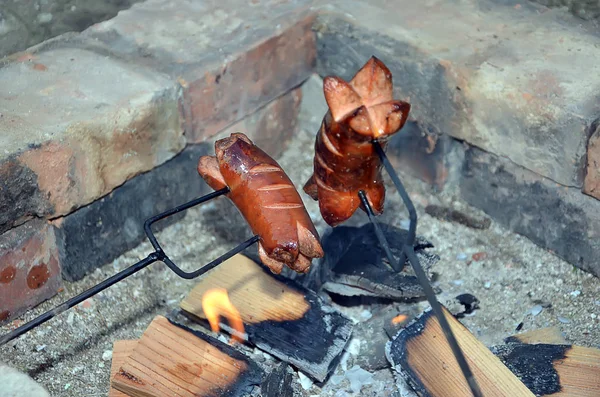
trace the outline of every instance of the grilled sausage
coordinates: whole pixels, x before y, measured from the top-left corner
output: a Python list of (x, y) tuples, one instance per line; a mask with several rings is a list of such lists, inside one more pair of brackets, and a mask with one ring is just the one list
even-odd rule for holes
[(204, 156), (199, 159), (198, 172), (215, 191), (229, 186), (230, 191), (227, 195), (243, 215), (254, 233), (260, 236), (258, 249), (261, 260), (273, 273), (280, 274), (284, 264), (299, 273), (307, 273), (313, 258), (320, 258), (324, 255), (317, 232), (294, 185), (276, 161), (258, 147), (243, 133), (233, 133), (230, 137), (219, 140), (215, 143), (215, 156)]
[(406, 122), (410, 108), (410, 103), (393, 99), (393, 88), (391, 71), (378, 59), (373, 56), (357, 73), (349, 83), (338, 77), (327, 76), (322, 83), (329, 110), (324, 118), (316, 138), (313, 174), (304, 186), (304, 191), (314, 199), (318, 200), (321, 214), (326, 222), (333, 227), (347, 220), (361, 205), (358, 191), (364, 190), (370, 204), (377, 215), (383, 212), (385, 189), (381, 174), (381, 163), (371, 142), (376, 138), (384, 149), (388, 138), (401, 129)]

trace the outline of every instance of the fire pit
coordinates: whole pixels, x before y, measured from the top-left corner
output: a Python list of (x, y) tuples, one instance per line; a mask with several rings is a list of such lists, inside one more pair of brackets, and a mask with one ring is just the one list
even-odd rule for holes
[[(260, 141), (276, 158), (300, 192), (313, 171), (313, 147), (321, 116), (327, 109), (322, 96), (323, 81), (316, 76), (229, 129), (221, 128), (244, 113), (220, 115), (218, 106), (231, 107), (235, 99), (215, 94), (219, 81), (245, 75), (236, 62), (221, 71), (209, 86), (199, 89), (188, 70), (178, 79), (185, 92), (179, 109), (187, 116), (185, 130), (192, 142), (209, 142), (192, 147), (170, 163), (131, 180), (107, 197), (62, 218), (68, 207), (38, 208), (35, 216), (62, 217), (51, 224), (61, 245), (57, 252), (66, 280), (64, 292), (0, 328), (0, 335), (21, 336), (0, 348), (5, 362), (23, 370), (55, 395), (153, 394), (156, 377), (175, 377), (167, 388), (194, 385), (202, 394), (203, 382), (218, 384), (216, 394), (228, 391), (236, 395), (411, 395), (469, 395), (462, 355), (485, 391), (494, 390), (501, 384), (523, 395), (545, 395), (558, 390), (595, 392), (600, 386), (592, 381), (599, 366), (597, 320), (599, 279), (573, 268), (526, 238), (505, 228), (504, 209), (489, 210), (469, 187), (482, 186), (486, 173), (503, 173), (485, 165), (486, 154), (470, 146), (466, 153), (457, 142), (432, 131), (443, 126), (423, 121), (423, 107), (417, 98), (418, 111), (388, 148), (389, 165), (399, 173), (420, 218), (417, 235), (396, 190), (405, 195), (397, 180), (384, 178), (387, 190), (385, 212), (376, 218), (365, 191), (358, 194), (366, 213), (358, 211), (342, 226), (332, 228), (323, 221), (319, 204), (302, 194), (302, 199), (322, 239), (325, 257), (313, 262), (313, 270), (304, 276), (285, 268), (280, 276), (260, 271), (261, 253), (252, 245), (258, 241), (232, 205), (217, 192), (165, 214), (176, 216), (163, 221), (161, 215), (145, 225), (151, 241), (139, 244), (140, 234), (130, 220), (120, 222), (116, 208), (138, 196), (144, 202), (136, 216), (155, 214), (179, 203), (186, 183), (176, 181), (177, 191), (162, 188), (160, 169), (188, 169), (201, 155), (212, 154), (212, 142), (237, 130), (262, 138), (255, 128), (271, 137)], [(324, 28), (327, 16), (315, 21), (309, 18), (293, 28), (304, 32), (304, 22), (318, 33), (318, 70), (348, 67), (332, 45), (340, 31)], [(234, 377), (222, 382), (210, 377), (220, 370), (189, 368), (203, 349), (184, 352), (176, 342), (155, 350), (163, 334), (190, 346), (206, 346), (211, 356), (231, 363), (226, 372)], [(570, 260), (579, 255), (578, 266), (589, 269), (593, 244), (576, 235), (571, 251), (559, 247), (559, 255)], [(101, 225), (112, 212), (111, 226), (123, 239), (114, 245), (94, 236), (90, 225)], [(116, 277), (23, 328), (18, 328), (53, 306), (118, 273)], [(177, 352), (185, 359), (177, 369), (168, 369), (160, 359), (147, 355), (150, 350), (168, 355)], [(207, 312), (206, 305), (223, 310), (230, 317), (219, 325)], [(154, 187), (163, 189), (163, 203), (157, 207), (145, 200)], [(206, 115), (198, 92), (210, 93), (214, 112)], [(57, 286), (34, 274), (33, 281), (48, 294)], [(185, 198), (205, 195), (209, 190), (195, 182)], [(442, 319), (449, 323), (463, 349), (456, 349)], [(273, 144), (273, 137), (281, 137), (281, 120), (288, 122), (286, 140)], [(112, 39), (102, 29), (89, 34), (106, 44)], [(507, 179), (489, 181), (500, 193), (506, 190)], [(421, 262), (425, 272), (412, 271), (405, 259)], [(513, 201), (526, 218), (536, 210)], [(13, 276), (2, 269), (2, 284), (11, 285)], [(587, 371), (589, 382), (579, 381), (573, 371)], [(207, 292), (222, 291), (217, 300), (204, 300)], [(534, 356), (540, 372), (526, 371)], [(410, 92), (417, 88), (409, 82), (395, 79)], [(461, 191), (454, 189), (452, 180), (460, 174)], [(286, 81), (280, 89), (286, 93), (296, 84)], [(430, 277), (431, 292), (418, 281)], [(428, 294), (437, 315), (433, 316), (425, 299)], [(566, 184), (567, 172), (552, 175)], [(80, 196), (73, 209), (92, 198)], [(540, 246), (559, 243), (534, 238)], [(190, 179), (187, 172), (178, 171), (180, 181)], [(285, 109), (289, 114), (277, 121), (272, 120)], [(235, 288), (240, 282), (248, 286), (244, 293)], [(28, 212), (13, 222), (27, 222)], [(124, 253), (113, 260), (116, 246)], [(246, 105), (254, 109), (261, 103), (249, 101)], [(443, 308), (431, 299), (434, 291)], [(82, 225), (82, 234), (76, 236), (77, 225)], [(204, 129), (201, 119), (213, 123)], [(78, 259), (85, 259), (85, 266), (77, 266)], [(483, 206), (487, 214), (469, 204)], [(90, 222), (98, 212), (101, 221)], [(112, 264), (92, 269), (112, 259)]]

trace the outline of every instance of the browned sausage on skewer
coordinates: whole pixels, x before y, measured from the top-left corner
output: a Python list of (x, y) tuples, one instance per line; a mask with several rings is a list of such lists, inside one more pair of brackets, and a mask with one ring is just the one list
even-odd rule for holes
[(264, 264), (270, 268), (272, 272), (279, 274), (285, 265), (302, 274), (308, 271), (313, 258), (319, 258), (324, 255), (317, 232), (294, 185), (276, 161), (258, 147), (243, 133), (233, 133), (230, 137), (219, 140), (215, 143), (215, 156), (204, 156), (199, 159), (198, 172), (215, 191), (229, 186), (230, 191), (227, 195), (240, 211), (255, 234), (260, 235), (259, 248), (259, 255)]
[(319, 202), (320, 211), (325, 221), (331, 226), (335, 226), (347, 220), (361, 205), (358, 192), (363, 189), (376, 215), (382, 213), (385, 195), (385, 189), (381, 175), (381, 163), (370, 141), (377, 139), (384, 148), (388, 138), (402, 128), (406, 122), (411, 104), (398, 100), (393, 100), (393, 88), (391, 71), (378, 59), (373, 56), (357, 73), (349, 83), (338, 77), (326, 77), (323, 82), (325, 98), (329, 107), (316, 138), (314, 165), (314, 173), (304, 186), (304, 191)]

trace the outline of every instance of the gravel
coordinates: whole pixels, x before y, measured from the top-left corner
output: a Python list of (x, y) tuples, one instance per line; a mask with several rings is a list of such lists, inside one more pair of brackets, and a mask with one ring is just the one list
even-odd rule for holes
[[(504, 338), (516, 333), (515, 328), (522, 322), (522, 332), (557, 325), (570, 343), (600, 348), (599, 302), (600, 280), (571, 266), (549, 252), (536, 246), (526, 238), (510, 232), (493, 222), (487, 230), (479, 230), (431, 217), (423, 211), (428, 204), (447, 206), (468, 214), (485, 215), (456, 198), (452, 192), (435, 192), (419, 180), (400, 174), (419, 212), (419, 233), (435, 244), (433, 251), (442, 258), (432, 269), (437, 275), (436, 284), (443, 290), (438, 299), (443, 303), (450, 302), (458, 295), (468, 293), (479, 299), (479, 309), (472, 314), (460, 319), (483, 343), (489, 346), (502, 343)], [(26, 373), (49, 391), (52, 396), (107, 396), (112, 345), (115, 340), (139, 338), (154, 316), (177, 308), (180, 301), (195, 283), (180, 279), (159, 262), (114, 286), (16, 340), (0, 348), (1, 361)], [(226, 199), (218, 200), (190, 210), (182, 221), (158, 233), (159, 240), (174, 260), (188, 270), (194, 269), (223, 253), (251, 234), (243, 219)], [(410, 396), (411, 392), (387, 369), (370, 372), (353, 363), (360, 353), (361, 335), (356, 333), (339, 365), (326, 383), (316, 384), (295, 372), (293, 384), (296, 396)], [(145, 242), (77, 283), (67, 283), (63, 292), (11, 324), (0, 329), (4, 333), (145, 257), (151, 250), (150, 244)], [(301, 130), (279, 161), (300, 190), (311, 173), (314, 132)], [(389, 187), (383, 221), (406, 226), (406, 214), (397, 194)], [(337, 305), (338, 309), (358, 323), (366, 321), (384, 308), (384, 304)], [(302, 193), (308, 209), (320, 233), (327, 229), (318, 212), (318, 205)], [(264, 367), (275, 365), (278, 361), (256, 349), (243, 350)], [(364, 213), (356, 213), (359, 220), (368, 222)], [(417, 302), (419, 310), (427, 308), (427, 302)]]

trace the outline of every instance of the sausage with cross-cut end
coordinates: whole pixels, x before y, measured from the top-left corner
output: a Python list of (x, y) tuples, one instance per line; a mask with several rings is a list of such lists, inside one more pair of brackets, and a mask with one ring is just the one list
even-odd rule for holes
[(314, 164), (314, 172), (303, 188), (314, 200), (318, 200), (321, 214), (326, 222), (331, 226), (335, 226), (347, 220), (362, 205), (358, 193), (361, 190), (365, 191), (367, 198), (375, 213), (380, 214), (383, 210), (385, 191), (381, 175), (381, 163), (371, 142), (376, 138), (384, 148), (388, 138), (402, 128), (407, 120), (410, 109), (410, 103), (393, 99), (392, 73), (378, 58), (372, 57), (357, 73), (349, 83), (335, 76), (326, 77), (323, 82), (324, 95), (329, 108), (324, 118), (316, 138)]
[(215, 143), (215, 156), (204, 156), (199, 159), (198, 172), (215, 191), (229, 186), (230, 191), (227, 195), (243, 215), (254, 233), (260, 237), (258, 249), (261, 260), (274, 273), (279, 274), (285, 265), (300, 273), (308, 272), (313, 258), (320, 258), (324, 255), (317, 232), (294, 185), (276, 161), (258, 147), (243, 133), (233, 133), (230, 137), (219, 140)]

